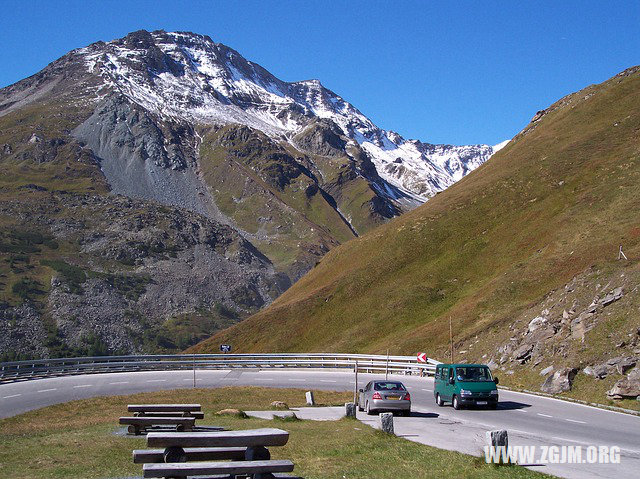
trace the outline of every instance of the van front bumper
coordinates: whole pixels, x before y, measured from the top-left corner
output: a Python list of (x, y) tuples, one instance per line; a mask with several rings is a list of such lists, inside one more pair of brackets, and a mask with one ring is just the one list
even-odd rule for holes
[(488, 398), (486, 397), (467, 397), (459, 396), (458, 400), (461, 405), (466, 406), (488, 406), (497, 405), (498, 401), (498, 396), (493, 396)]

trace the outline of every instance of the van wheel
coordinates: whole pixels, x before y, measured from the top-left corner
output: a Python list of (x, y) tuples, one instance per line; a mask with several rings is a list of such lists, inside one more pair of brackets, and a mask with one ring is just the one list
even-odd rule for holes
[(374, 414), (370, 407), (370, 405), (368, 401), (366, 404), (366, 411), (367, 415), (372, 415)]
[(460, 410), (461, 408), (461, 406), (459, 402), (458, 397), (454, 395), (453, 397), (452, 404), (454, 409), (456, 410)]
[(441, 397), (439, 393), (437, 393), (436, 396), (436, 403), (439, 407), (443, 407), (444, 403), (444, 402)]

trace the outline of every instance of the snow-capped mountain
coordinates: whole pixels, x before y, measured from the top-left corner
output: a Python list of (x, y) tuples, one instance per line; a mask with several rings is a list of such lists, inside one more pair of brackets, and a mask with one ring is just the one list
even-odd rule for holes
[(214, 42), (207, 36), (190, 33), (156, 31), (152, 33), (141, 31), (107, 43), (100, 42), (74, 52), (83, 57), (88, 70), (103, 77), (105, 91), (116, 89), (138, 105), (165, 118), (205, 124), (242, 124), (261, 131), (275, 139), (283, 139), (295, 145), (293, 138), (315, 118), (331, 120), (353, 144), (357, 143), (368, 155), (383, 183), (377, 185), (380, 191), (395, 200), (404, 200), (405, 205), (417, 204), (452, 184), (487, 160), (496, 150), (488, 145), (457, 146), (428, 144), (415, 140), (406, 140), (397, 133), (380, 129), (356, 108), (338, 95), (322, 86), (318, 80), (284, 82), (227, 46)]
[[(381, 130), (353, 106), (315, 80), (286, 83), (227, 47), (195, 34), (138, 31), (108, 43), (99, 42), (66, 54), (35, 74), (0, 90), (0, 165), (3, 175), (0, 215), (6, 223), (0, 240), (21, 247), (30, 269), (10, 268), (16, 284), (29, 285), (25, 304), (8, 290), (11, 306), (0, 313), (0, 354), (76, 354), (90, 336), (97, 349), (140, 352), (150, 344), (176, 351), (270, 303), (320, 261), (334, 247), (367, 232), (414, 207), (485, 161), (494, 150), (489, 145), (459, 147), (407, 141), (394, 132)], [(59, 351), (48, 347), (53, 318)], [(0, 264), (9, 265), (9, 253), (0, 251)], [(50, 290), (34, 279), (51, 277)]]

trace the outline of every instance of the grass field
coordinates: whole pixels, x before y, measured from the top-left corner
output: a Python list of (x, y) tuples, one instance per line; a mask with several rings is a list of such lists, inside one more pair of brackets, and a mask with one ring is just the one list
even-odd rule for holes
[[(251, 388), (189, 389), (80, 400), (45, 408), (0, 421), (0, 471), (11, 471), (11, 477), (17, 479), (66, 478), (90, 479), (141, 476), (142, 467), (132, 463), (131, 450), (145, 448), (144, 437), (123, 436), (117, 419), (126, 413), (126, 405), (133, 403), (201, 403), (206, 418), (200, 424), (218, 425), (231, 429), (249, 429), (265, 427), (277, 427), (289, 431), (290, 438), (287, 446), (271, 449), (273, 459), (291, 459), (296, 466), (294, 472), (308, 479), (373, 478), (377, 479), (450, 477), (476, 479), (548, 477), (516, 466), (500, 467), (485, 464), (482, 460), (458, 453), (436, 449), (382, 433), (354, 420), (345, 419), (334, 422), (244, 419), (227, 416), (214, 416), (215, 412), (229, 407), (244, 410), (268, 409), (273, 400), (285, 401), (290, 407), (305, 405), (304, 391), (291, 389)], [(314, 391), (317, 404), (333, 405), (342, 404), (352, 396), (348, 393)]]

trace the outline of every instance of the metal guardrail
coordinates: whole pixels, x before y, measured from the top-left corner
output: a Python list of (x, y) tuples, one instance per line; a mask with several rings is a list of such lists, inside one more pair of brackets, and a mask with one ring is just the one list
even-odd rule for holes
[(204, 354), (109, 356), (47, 359), (28, 361), (20, 361), (0, 363), (0, 382), (4, 382), (70, 375), (141, 371), (248, 368), (261, 369), (276, 368), (345, 369), (353, 370), (357, 367), (359, 372), (384, 372), (415, 375), (433, 375), (438, 361), (427, 359), (427, 363), (419, 363), (416, 356), (397, 356), (350, 354), (312, 353), (307, 354), (286, 353), (282, 354)]

